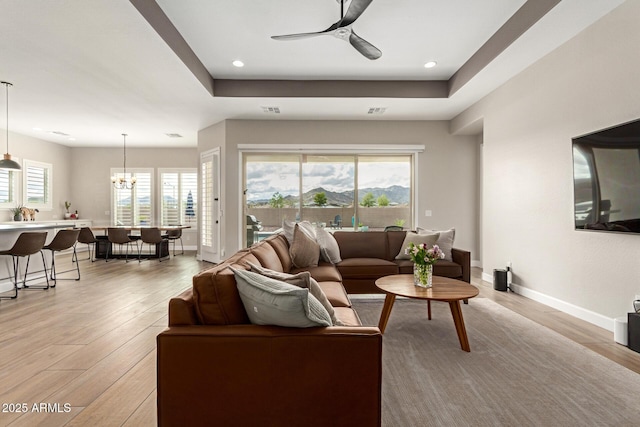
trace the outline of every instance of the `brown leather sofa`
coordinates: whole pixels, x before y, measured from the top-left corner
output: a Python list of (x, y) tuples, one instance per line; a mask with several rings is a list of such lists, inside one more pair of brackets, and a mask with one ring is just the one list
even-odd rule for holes
[[(295, 273), (289, 254), (289, 245), (283, 235), (275, 235), (233, 255), (225, 261), (193, 277), (193, 287), (169, 301), (169, 328), (157, 336), (157, 398), (158, 426), (251, 426), (255, 425), (274, 426), (379, 426), (381, 422), (382, 336), (378, 327), (363, 327), (344, 288), (351, 293), (376, 292), (374, 280), (385, 275), (412, 272), (412, 263), (394, 259), (404, 239), (404, 232), (369, 232), (363, 233), (335, 232), (343, 261), (336, 266), (325, 263), (306, 269), (318, 282), (335, 310), (337, 318), (346, 325), (304, 329), (251, 325), (237, 290), (234, 276), (229, 267), (249, 269), (249, 262), (274, 270)], [(434, 273), (469, 281), (469, 252), (456, 251), (454, 266), (438, 262)]]
[[(336, 265), (342, 277), (342, 282), (348, 293), (375, 293), (380, 291), (375, 287), (375, 280), (388, 275), (399, 274), (411, 274), (413, 270), (413, 263), (409, 260), (396, 260), (395, 257), (403, 250), (402, 246), (407, 231), (374, 231), (357, 233), (344, 231), (338, 231), (333, 234), (339, 246), (342, 261)], [(453, 278), (470, 283), (470, 265), (471, 255), (469, 251), (452, 248), (452, 261), (440, 260), (434, 265), (434, 275)]]

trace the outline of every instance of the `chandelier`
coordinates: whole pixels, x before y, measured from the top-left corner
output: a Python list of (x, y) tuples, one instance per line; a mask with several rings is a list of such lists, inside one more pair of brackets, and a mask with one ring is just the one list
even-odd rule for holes
[(132, 189), (134, 186), (137, 180), (135, 176), (131, 176), (127, 181), (126, 174), (126, 140), (127, 134), (122, 134), (123, 138), (123, 171), (122, 175), (114, 174), (111, 178), (114, 188), (119, 189)]
[(21, 171), (21, 166), (15, 161), (11, 159), (11, 155), (9, 153), (9, 93), (9, 87), (13, 85), (8, 82), (2, 81), (0, 84), (5, 85), (6, 91), (6, 140), (7, 150), (2, 160), (0, 160), (0, 169), (12, 170), (17, 171)]

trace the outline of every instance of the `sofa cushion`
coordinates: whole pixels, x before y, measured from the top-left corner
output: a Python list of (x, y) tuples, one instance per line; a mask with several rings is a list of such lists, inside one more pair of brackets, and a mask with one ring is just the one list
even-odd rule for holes
[(229, 264), (225, 263), (199, 273), (193, 277), (193, 289), (194, 303), (197, 316), (200, 323), (206, 325), (221, 325), (244, 324), (250, 323), (238, 292), (234, 275), (231, 270), (227, 268)]
[(323, 291), (329, 301), (333, 307), (351, 307), (351, 303), (345, 290), (341, 282), (331, 281), (325, 281), (321, 282), (317, 282)]
[(316, 228), (315, 231), (316, 241), (320, 246), (320, 255), (323, 260), (332, 264), (338, 264), (341, 260), (340, 253), (340, 249), (336, 240), (331, 233), (330, 233), (323, 228)]
[(459, 278), (463, 276), (463, 271), (461, 265), (454, 262), (445, 259), (435, 262), (434, 267), (433, 274), (439, 276), (454, 278)]
[(315, 267), (299, 268), (293, 268), (290, 272), (294, 274), (303, 271), (309, 271), (312, 277), (319, 282), (328, 281), (335, 281), (340, 282), (342, 281), (342, 277), (336, 266), (328, 264), (321, 264)]
[(340, 255), (343, 261), (349, 258), (369, 258), (388, 259), (387, 242), (387, 232), (380, 231), (362, 232), (354, 236), (354, 232), (336, 231), (334, 236), (340, 248)]
[(335, 307), (336, 313), (339, 320), (342, 322), (343, 326), (352, 326), (356, 327), (358, 326), (362, 326), (361, 320), (358, 316), (356, 311), (352, 308), (348, 307)]
[(272, 245), (268, 244), (267, 242), (261, 241), (250, 248), (251, 253), (258, 259), (260, 265), (271, 270), (283, 272), (284, 271), (282, 263), (278, 254)]
[(399, 273), (400, 274), (413, 274), (413, 270), (414, 262), (410, 260), (406, 260), (402, 259), (404, 260), (395, 260), (394, 262), (398, 265)]
[(387, 238), (389, 251), (389, 255), (388, 260), (394, 260), (396, 256), (400, 251), (405, 249), (402, 246), (404, 242), (405, 234), (406, 236), (407, 231), (387, 231)]
[(293, 266), (289, 252), (289, 244), (286, 239), (282, 233), (278, 233), (263, 240), (265, 241), (274, 248), (280, 259), (283, 269), (282, 271), (289, 272), (293, 267)]
[(412, 232), (407, 232), (400, 250), (396, 256), (395, 259), (399, 260), (404, 259), (411, 259), (409, 254), (405, 253), (406, 250), (409, 246), (411, 242), (415, 245), (424, 244), (429, 248), (433, 246), (436, 242), (439, 236), (439, 233), (425, 234), (420, 234)]
[(271, 325), (287, 327), (303, 327), (331, 326), (332, 322), (330, 316), (320, 302), (306, 289), (299, 287), (255, 273), (240, 269), (233, 269), (241, 299), (251, 323), (259, 325)]
[(309, 272), (305, 271), (295, 274), (290, 274), (271, 270), (255, 264), (250, 264), (251, 268), (251, 271), (273, 279), (279, 280), (299, 287), (309, 289), (310, 293), (320, 302), (327, 311), (331, 318), (333, 325), (340, 325), (340, 321), (336, 317), (333, 307), (323, 290), (316, 280), (312, 278)]
[(294, 228), (294, 236), (289, 251), (293, 266), (299, 268), (314, 267), (318, 265), (319, 256), (320, 252), (320, 248), (318, 244), (302, 230), (300, 226), (297, 223)]
[(343, 278), (374, 279), (389, 275), (398, 274), (398, 267), (396, 263), (382, 259), (372, 258), (350, 258), (348, 259), (343, 259), (343, 261), (337, 265), (339, 271)]

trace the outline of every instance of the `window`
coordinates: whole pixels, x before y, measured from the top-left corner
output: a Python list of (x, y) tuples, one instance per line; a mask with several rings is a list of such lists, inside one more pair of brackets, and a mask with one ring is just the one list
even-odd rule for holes
[(132, 176), (136, 176), (136, 183), (132, 189), (117, 189), (112, 186), (112, 214), (113, 224), (118, 225), (129, 225), (133, 226), (148, 225), (152, 225), (154, 221), (153, 215), (152, 182), (153, 169), (133, 169), (125, 174), (120, 170), (111, 168), (111, 176), (123, 177), (128, 181)]
[(0, 170), (0, 207), (5, 208), (12, 208), (18, 205), (17, 189), (18, 175), (15, 171), (9, 170)]
[(39, 209), (52, 210), (52, 174), (53, 168), (51, 164), (28, 160), (24, 160), (23, 165), (24, 180), (23, 185), (23, 204), (28, 207), (34, 209)]
[(196, 169), (186, 169), (184, 170), (160, 170), (161, 194), (161, 225), (166, 226), (180, 224), (196, 224), (198, 207), (197, 200), (197, 173)]
[(413, 197), (414, 154), (346, 154), (318, 154), (310, 152), (309, 154), (277, 153), (244, 153), (244, 180), (246, 217), (259, 221), (264, 235), (281, 227), (283, 220), (306, 220), (330, 228), (342, 228), (384, 230), (386, 226), (398, 225), (410, 230), (413, 226), (413, 215), (415, 203)]

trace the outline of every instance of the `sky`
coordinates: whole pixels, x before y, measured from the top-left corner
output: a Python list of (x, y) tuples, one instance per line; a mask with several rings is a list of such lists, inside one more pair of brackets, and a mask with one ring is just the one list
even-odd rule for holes
[[(259, 200), (270, 199), (275, 192), (279, 192), (284, 196), (291, 195), (298, 196), (299, 174), (299, 164), (290, 162), (248, 162), (246, 163), (247, 183), (247, 200)], [(303, 163), (303, 193), (315, 188), (322, 187), (328, 191), (339, 192), (353, 190), (355, 170), (353, 162), (346, 163)], [(384, 188), (394, 185), (410, 188), (410, 163), (390, 162), (361, 162), (359, 166), (359, 173), (358, 182), (359, 188)]]

